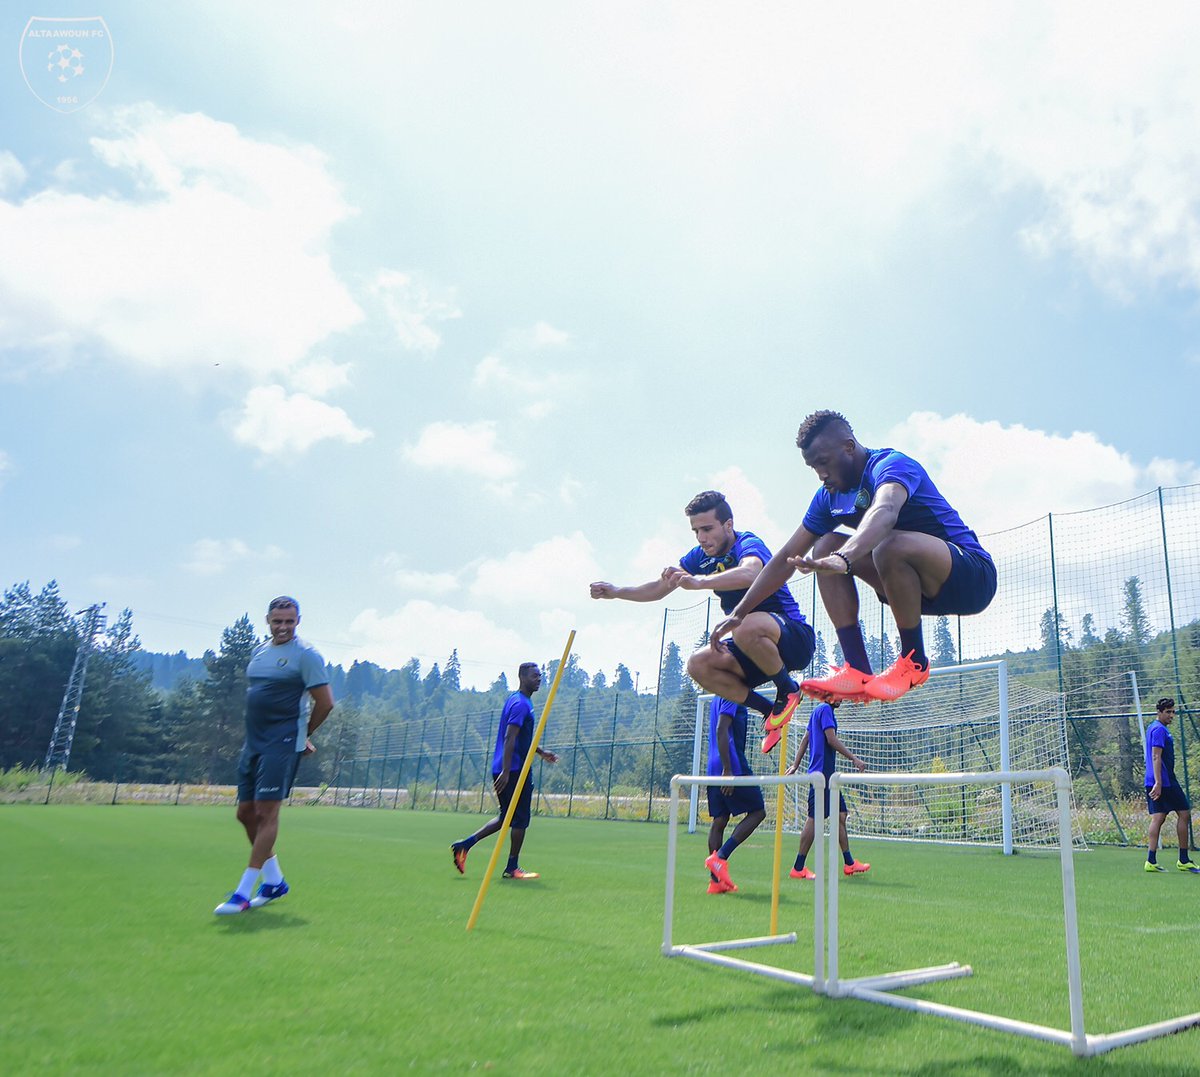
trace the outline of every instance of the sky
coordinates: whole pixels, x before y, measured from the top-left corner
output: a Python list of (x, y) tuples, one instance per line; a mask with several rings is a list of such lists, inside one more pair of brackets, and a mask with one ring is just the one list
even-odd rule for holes
[(468, 687), (560, 656), (571, 628), (580, 665), (611, 676), (619, 661), (651, 683), (658, 661), (662, 608), (589, 599), (588, 582), (644, 583), (692, 545), (683, 506), (700, 489), (723, 489), (741, 527), (777, 546), (796, 528), (816, 484), (794, 444), (799, 421), (818, 407), (843, 411), (864, 443), (915, 455), (980, 535), (1200, 479), (1193, 413), (1200, 379), (1200, 9), (1180, 3), (481, 3), (101, 3), (82, 37), (41, 36), (75, 11), (5, 5), (0, 23), (0, 205), (0, 586), (56, 580), (71, 607), (129, 608), (146, 649), (200, 655), (244, 612), (261, 622), (271, 596), (292, 593), (302, 602), (302, 631), (332, 663), (443, 664), (456, 648)]

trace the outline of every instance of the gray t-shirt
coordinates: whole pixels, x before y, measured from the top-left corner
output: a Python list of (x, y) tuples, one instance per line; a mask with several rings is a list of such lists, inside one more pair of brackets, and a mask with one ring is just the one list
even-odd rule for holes
[(308, 689), (329, 683), (324, 660), (315, 648), (297, 637), (285, 644), (276, 645), (270, 641), (261, 644), (254, 652), (247, 667), (246, 724), (246, 747), (252, 751), (279, 750), (285, 746), (300, 753), (304, 750), (307, 730), (307, 711), (304, 705), (304, 695)]

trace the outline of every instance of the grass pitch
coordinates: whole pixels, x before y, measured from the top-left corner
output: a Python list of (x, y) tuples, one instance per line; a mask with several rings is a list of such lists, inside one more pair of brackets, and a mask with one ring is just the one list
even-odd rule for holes
[[(478, 815), (285, 807), (279, 853), (294, 892), (272, 907), (224, 919), (211, 914), (244, 865), (246, 845), (229, 809), (50, 806), (0, 807), (0, 1074), (314, 1074), (489, 1071), (500, 1074), (647, 1074), (800, 1071), (843, 1074), (1200, 1074), (1200, 1029), (1080, 1062), (1065, 1048), (853, 1000), (831, 1000), (760, 977), (660, 956), (666, 829), (660, 825), (536, 818), (521, 863), (544, 876), (527, 884), (494, 879), (475, 930), (464, 929), (491, 851), (491, 839), (472, 850), (465, 879), (454, 872), (447, 845), (482, 822)], [(1065, 1028), (1068, 1022), (1058, 855), (1038, 852), (1005, 859), (993, 851), (854, 841), (855, 854), (875, 865), (869, 875), (845, 881), (842, 893), (842, 973), (851, 976), (956, 960), (973, 965), (974, 977), (913, 989), (922, 997)], [(1143, 874), (1140, 851), (1104, 849), (1076, 856), (1087, 1025), (1100, 1033), (1200, 1010), (1200, 980), (1193, 971), (1200, 877)], [(681, 834), (675, 941), (703, 941), (768, 933), (771, 833), (756, 834), (730, 861), (740, 894), (705, 895), (705, 836)], [(785, 878), (780, 927), (798, 932), (799, 944), (755, 950), (749, 959), (812, 972), (812, 889)]]

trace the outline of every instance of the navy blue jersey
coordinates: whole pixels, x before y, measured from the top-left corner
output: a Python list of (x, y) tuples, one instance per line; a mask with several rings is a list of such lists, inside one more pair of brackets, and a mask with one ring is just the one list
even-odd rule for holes
[(906, 490), (908, 497), (900, 510), (894, 529), (928, 534), (990, 559), (974, 532), (966, 526), (957, 512), (941, 495), (923, 467), (913, 459), (893, 449), (870, 450), (859, 488), (843, 493), (821, 487), (813, 497), (803, 521), (805, 529), (818, 536), (831, 532), (840, 526), (856, 529), (873, 501), (878, 487), (894, 481)]
[(837, 726), (836, 717), (833, 707), (826, 703), (821, 703), (811, 712), (807, 730), (809, 738), (810, 761), (807, 773), (822, 773), (828, 781), (836, 769), (836, 752), (829, 744), (826, 737), (826, 730), (832, 728), (836, 730)]
[(718, 726), (721, 715), (728, 714), (732, 717), (726, 734), (728, 751), (731, 769), (730, 773), (735, 776), (748, 775), (751, 771), (746, 755), (748, 711), (744, 706), (720, 697), (714, 697), (710, 703), (709, 728), (708, 776), (716, 776), (724, 774), (718, 746)]
[(297, 637), (285, 644), (277, 645), (269, 641), (256, 648), (247, 666), (246, 721), (246, 747), (255, 752), (288, 747), (298, 752), (304, 751), (307, 732), (307, 715), (303, 697), (308, 689), (328, 684), (325, 662), (317, 650)]
[(531, 699), (519, 690), (509, 696), (504, 705), (499, 725), (493, 760), (492, 774), (499, 774), (503, 764), (503, 752), (508, 726), (517, 726), (519, 729), (509, 765), (510, 772), (519, 772), (529, 751), (534, 729), (534, 719)]
[(1153, 747), (1161, 748), (1161, 764), (1160, 771), (1163, 789), (1180, 786), (1174, 772), (1174, 754), (1173, 739), (1166, 725), (1156, 719), (1150, 723), (1146, 730), (1145, 767), (1145, 788), (1152, 788), (1154, 784), (1154, 776), (1152, 756)]
[[(758, 558), (764, 565), (771, 559), (771, 553), (761, 539), (752, 533), (735, 531), (733, 544), (723, 557), (714, 557), (707, 555), (699, 545), (680, 558), (680, 566), (691, 575), (710, 575), (727, 571), (737, 567), (744, 558), (750, 556)], [(786, 586), (782, 586), (762, 601), (752, 612), (761, 612), (777, 613), (791, 620), (804, 621), (794, 598)], [(727, 614), (732, 612), (747, 592), (747, 588), (728, 590), (716, 589), (723, 612)]]

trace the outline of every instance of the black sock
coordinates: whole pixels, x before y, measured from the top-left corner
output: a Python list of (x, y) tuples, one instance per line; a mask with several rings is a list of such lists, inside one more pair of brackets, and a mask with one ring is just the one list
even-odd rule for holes
[(765, 716), (771, 712), (772, 708), (772, 704), (757, 692), (752, 690), (748, 694), (744, 701), (744, 705), (751, 709), (753, 709)]
[(1154, 864), (1156, 863), (1156, 850), (1150, 848), (1148, 851), (1147, 859), (1149, 863)]
[(803, 853), (799, 853), (796, 857), (794, 866), (794, 870), (799, 871), (803, 870), (807, 854)]
[(861, 631), (857, 624), (848, 627), (835, 629), (842, 650), (844, 659), (847, 664), (859, 672), (868, 674), (872, 672), (871, 664), (867, 656)]
[(518, 867), (518, 858), (512, 855), (508, 860), (506, 871), (511, 872), (515, 871)]
[(844, 862), (848, 867), (854, 863), (854, 857), (848, 849), (842, 852)]
[(1179, 851), (1179, 856), (1180, 862), (1185, 863), (1185, 864), (1190, 862), (1189, 851), (1185, 848), (1181, 847)]
[(780, 703), (789, 695), (799, 690), (798, 686), (791, 676), (789, 671), (785, 667), (781, 667), (780, 671), (771, 678), (777, 690), (777, 694), (776, 703)]
[(898, 627), (900, 639), (900, 649), (902, 657), (912, 654), (911, 660), (920, 668), (924, 668), (929, 664), (924, 647), (922, 626), (919, 622), (917, 627), (908, 629)]

